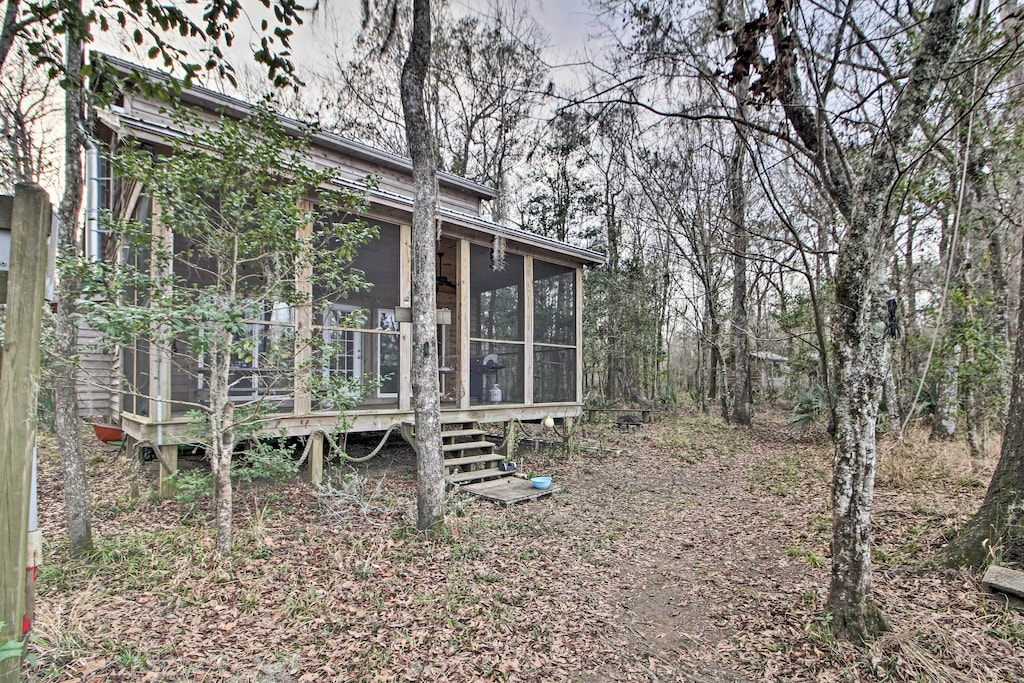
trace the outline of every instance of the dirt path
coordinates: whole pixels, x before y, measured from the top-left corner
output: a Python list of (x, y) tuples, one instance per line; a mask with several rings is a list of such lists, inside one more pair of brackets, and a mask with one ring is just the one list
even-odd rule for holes
[[(804, 542), (808, 552), (821, 556), (823, 539), (804, 532), (816, 510), (823, 512), (827, 487), (817, 462), (822, 456), (821, 449), (802, 446), (806, 467), (788, 466), (799, 456), (788, 443), (789, 452), (780, 454), (777, 440), (755, 430), (751, 433), (700, 419), (644, 427), (630, 434), (603, 434), (606, 443), (623, 448), (622, 459), (607, 458), (580, 468), (570, 480), (574, 514), (605, 521), (594, 523), (615, 545), (611, 601), (620, 607), (621, 625), (633, 649), (650, 652), (652, 673), (671, 679), (731, 681), (745, 679), (728, 659), (736, 650), (734, 639), (757, 608), (781, 593), (805, 590), (810, 567), (797, 565), (795, 544)], [(605, 674), (613, 681), (619, 674), (608, 670)]]
[[(866, 651), (832, 640), (825, 616), (830, 531), (829, 484), (831, 447), (825, 439), (792, 432), (784, 427), (785, 415), (764, 417), (753, 429), (734, 428), (702, 417), (683, 417), (630, 434), (602, 434), (603, 442), (624, 449), (622, 459), (604, 459), (573, 471), (574, 513), (605, 521), (594, 525), (620, 537), (614, 540), (610, 602), (618, 606), (626, 647), (639, 657), (648, 653), (647, 679), (722, 682), (754, 680), (864, 680), (890, 677), (899, 680), (959, 681), (1024, 680), (1024, 660), (1020, 656), (1024, 619), (981, 591), (977, 574), (936, 569), (930, 563), (952, 525), (960, 523), (979, 505), (984, 483), (966, 473), (963, 453), (912, 440), (898, 448), (884, 442), (876, 495), (875, 549), (876, 595), (894, 630)], [(633, 680), (633, 674), (609, 667), (601, 673), (606, 680)]]

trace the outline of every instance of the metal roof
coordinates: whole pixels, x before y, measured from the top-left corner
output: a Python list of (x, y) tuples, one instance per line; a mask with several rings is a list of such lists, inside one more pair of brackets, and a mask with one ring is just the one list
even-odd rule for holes
[[(317, 145), (344, 153), (350, 156), (411, 174), (412, 166), (409, 158), (391, 153), (331, 132), (319, 131), (312, 138)], [(251, 113), (255, 108), (252, 104), (198, 85), (193, 85), (176, 94), (182, 101), (213, 110), (224, 110), (241, 118)], [(173, 78), (165, 73), (138, 65), (122, 58), (94, 51), (93, 58), (104, 61), (121, 74), (144, 74), (149, 78), (161, 81), (169, 81)], [(438, 172), (438, 183), (445, 186), (469, 192), (482, 199), (494, 199), (497, 193), (494, 189), (471, 180), (446, 172)], [(294, 118), (278, 115), (279, 120), (285, 128), (294, 130), (306, 128), (306, 124)]]
[[(446, 222), (463, 226), (490, 236), (498, 235), (514, 242), (562, 255), (586, 264), (598, 265), (605, 262), (605, 256), (601, 253), (567, 244), (557, 240), (516, 228), (499, 224), (474, 215), (438, 206), (437, 215)], [(401, 161), (404, 165), (394, 167), (411, 174), (411, 161), (334, 134), (323, 133), (314, 137), (314, 144), (320, 144), (338, 142), (337, 151), (380, 163), (385, 158)], [(369, 198), (411, 211), (414, 203), (413, 198), (399, 193), (366, 187), (359, 179), (339, 177), (333, 179), (337, 185), (366, 193)], [(185, 134), (180, 130), (121, 112), (111, 112), (119, 125), (135, 131), (149, 133), (165, 139), (182, 138)], [(251, 110), (252, 106), (240, 101), (200, 87), (202, 98), (194, 104), (208, 104), (211, 98), (232, 102)], [(101, 55), (102, 59), (108, 59), (118, 68), (150, 73), (159, 78), (170, 78), (165, 74), (140, 67), (120, 59)], [(456, 186), (473, 191), (470, 186), (491, 191), (481, 185), (454, 175), (439, 173), (439, 182), (443, 176), (465, 184)], [(282, 117), (284, 121), (300, 127), (300, 122)], [(181, 94), (197, 91), (195, 87)], [(113, 125), (108, 119), (107, 125)]]
[[(511, 241), (567, 256), (586, 264), (599, 265), (606, 261), (605, 255), (595, 251), (578, 247), (538, 234), (492, 222), (480, 217), (450, 209), (438, 207), (437, 216), (449, 223), (463, 226), (491, 236), (497, 235)], [(370, 198), (411, 210), (414, 203), (413, 198), (398, 193), (367, 187), (360, 182), (353, 180), (339, 177), (334, 179), (335, 183), (342, 187), (366, 193)]]

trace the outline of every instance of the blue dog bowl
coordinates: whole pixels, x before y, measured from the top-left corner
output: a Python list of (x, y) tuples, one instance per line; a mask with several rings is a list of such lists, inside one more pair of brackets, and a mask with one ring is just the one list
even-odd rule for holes
[(552, 477), (543, 476), (541, 477), (534, 477), (530, 479), (534, 487), (538, 489), (546, 489), (550, 487), (552, 482)]

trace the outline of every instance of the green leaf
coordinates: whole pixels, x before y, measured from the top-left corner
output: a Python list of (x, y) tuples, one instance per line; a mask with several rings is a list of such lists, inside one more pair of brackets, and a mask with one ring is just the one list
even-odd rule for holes
[(20, 657), (24, 648), (23, 644), (18, 641), (8, 641), (0, 644), (0, 661)]

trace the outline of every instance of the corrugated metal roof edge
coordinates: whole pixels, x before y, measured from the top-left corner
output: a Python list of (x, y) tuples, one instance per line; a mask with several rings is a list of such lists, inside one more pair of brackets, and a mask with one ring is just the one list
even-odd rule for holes
[[(537, 247), (569, 256), (586, 264), (599, 265), (605, 263), (606, 256), (596, 251), (570, 245), (560, 241), (513, 227), (503, 225), (469, 214), (446, 208), (438, 208), (437, 212), (440, 217), (467, 226), (489, 235), (498, 235), (517, 242)], [(335, 182), (340, 186), (365, 192), (372, 197), (384, 198), (412, 209), (413, 199), (404, 195), (377, 189), (369, 189), (360, 183), (342, 178), (336, 178)]]
[[(314, 140), (323, 146), (395, 169), (411, 173), (411, 159), (382, 150), (335, 133), (320, 131), (314, 135)], [(180, 93), (181, 98), (194, 104), (228, 107), (241, 115), (248, 114), (254, 108), (252, 104), (198, 85), (194, 85)], [(494, 199), (497, 193), (494, 189), (471, 180), (446, 172), (438, 172), (438, 182), (455, 189), (465, 190), (483, 199)], [(92, 57), (104, 60), (122, 72), (144, 73), (161, 80), (171, 80), (173, 76), (103, 52), (93, 51)], [(296, 119), (278, 114), (279, 121), (298, 129), (307, 125)]]

